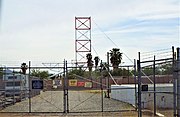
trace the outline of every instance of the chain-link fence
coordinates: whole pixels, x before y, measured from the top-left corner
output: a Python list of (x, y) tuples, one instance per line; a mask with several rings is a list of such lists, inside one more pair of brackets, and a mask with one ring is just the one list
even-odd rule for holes
[(174, 58), (174, 48), (171, 50), (161, 50), (154, 53), (143, 53), (142, 56), (139, 52), (139, 60), (137, 61), (138, 71), (138, 112), (140, 117), (142, 115), (142, 111), (149, 111), (154, 113), (154, 115), (162, 115), (160, 114), (167, 116), (174, 116), (174, 80), (173, 76)]
[[(3, 74), (1, 80), (1, 103), (0, 101), (1, 107), (1, 112), (45, 112), (66, 113), (73, 112), (71, 113), (78, 112), (104, 112), (109, 111), (114, 112), (116, 111), (135, 110), (132, 105), (122, 101), (112, 98), (112, 93), (114, 89), (109, 86), (116, 83), (111, 78), (105, 77), (101, 75), (97, 77), (94, 76), (90, 77), (87, 71), (83, 71), (87, 74), (83, 75), (75, 74), (71, 75), (67, 73), (73, 69), (80, 69), (75, 67), (67, 66), (67, 62), (66, 62), (60, 66), (35, 66), (28, 63), (26, 73), (20, 72), (22, 70), (22, 66), (20, 67), (3, 67)], [(58, 70), (58, 73), (52, 74), (46, 79), (41, 76), (37, 76), (33, 71), (40, 72), (48, 69), (53, 70)]]

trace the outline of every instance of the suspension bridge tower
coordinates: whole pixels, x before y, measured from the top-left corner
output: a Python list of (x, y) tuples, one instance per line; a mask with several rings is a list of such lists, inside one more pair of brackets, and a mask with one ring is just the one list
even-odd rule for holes
[(87, 63), (86, 56), (87, 53), (91, 53), (91, 17), (75, 17), (75, 44), (76, 58), (75, 56), (76, 65), (77, 67), (82, 66), (83, 66)]

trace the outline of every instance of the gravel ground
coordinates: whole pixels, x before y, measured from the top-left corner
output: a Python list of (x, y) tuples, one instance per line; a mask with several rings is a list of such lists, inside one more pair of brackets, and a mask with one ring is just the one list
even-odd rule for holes
[[(101, 111), (102, 109), (102, 100), (101, 93), (91, 93), (87, 91), (69, 91), (69, 112), (82, 112)], [(45, 92), (41, 92), (41, 94), (35, 97), (31, 98), (31, 112), (63, 112), (63, 92), (61, 91), (47, 91)], [(130, 110), (134, 110), (134, 108), (130, 105), (129, 104), (118, 101), (108, 98), (104, 98), (104, 95), (103, 98), (103, 110), (106, 111), (111, 111)], [(28, 99), (21, 102), (16, 103), (15, 105), (9, 106), (2, 110), (2, 112), (29, 112), (29, 101)]]
[[(0, 117), (135, 117), (139, 116), (137, 114), (137, 112), (133, 111), (134, 112), (129, 111), (131, 112), (112, 112), (114, 113), (110, 112), (112, 113), (108, 112), (105, 112), (101, 113), (103, 112), (91, 113), (70, 113), (66, 114), (58, 113), (59, 114), (51, 113), (42, 113), (44, 114), (36, 113), (12, 113), (14, 114), (10, 113), (0, 113)], [(148, 116), (144, 115), (146, 116), (143, 115), (143, 117), (151, 117), (153, 116)]]
[[(0, 117), (138, 117), (138, 113), (135, 111), (125, 111), (123, 112), (104, 112), (88, 113), (70, 113), (66, 114), (60, 113), (0, 113)], [(142, 113), (142, 117), (154, 117), (154, 116), (151, 112), (146, 112), (148, 111)], [(166, 117), (173, 117), (171, 116), (163, 116)], [(157, 116), (155, 116), (155, 117), (159, 117)]]
[[(131, 105), (115, 100), (103, 97), (103, 111), (121, 111), (119, 112), (100, 112), (102, 110), (102, 100), (101, 93), (97, 92), (85, 91), (69, 91), (69, 112), (71, 112), (67, 114), (63, 114), (63, 92), (61, 91), (48, 91), (44, 92), (41, 92), (41, 94), (35, 97), (31, 98), (31, 112), (36, 112), (34, 113), (28, 113), (29, 111), (29, 101), (28, 99), (21, 102), (19, 102), (14, 105), (9, 106), (4, 109), (0, 111), (0, 117), (8, 117), (12, 116), (19, 117), (56, 117), (60, 116), (67, 117), (72, 117), (87, 116), (85, 117), (107, 116), (120, 117), (118, 116), (127, 117), (137, 117), (138, 115), (137, 113)], [(168, 110), (164, 111), (165, 110), (159, 110), (160, 113), (165, 115), (165, 117), (172, 117), (172, 110)], [(152, 112), (148, 111), (143, 111), (143, 117), (153, 117), (153, 116)], [(23, 112), (21, 113), (13, 113), (15, 112)], [(2, 113), (2, 112), (6, 112), (7, 113)], [(80, 112), (81, 113), (76, 113), (76, 112)], [(94, 112), (96, 111), (100, 111), (98, 112)]]

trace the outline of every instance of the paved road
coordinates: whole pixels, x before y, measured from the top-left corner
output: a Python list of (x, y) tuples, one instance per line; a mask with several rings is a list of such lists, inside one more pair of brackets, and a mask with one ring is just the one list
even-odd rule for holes
[[(87, 91), (69, 91), (69, 112), (84, 112), (97, 111), (101, 111), (102, 109), (102, 100), (101, 93), (91, 93)], [(31, 112), (63, 112), (63, 92), (61, 91), (47, 91), (45, 92), (41, 92), (41, 94), (35, 97), (31, 98)], [(118, 101), (112, 99), (106, 98), (105, 99), (103, 95), (103, 111), (110, 111), (129, 110), (134, 110), (134, 108), (130, 105), (129, 104)], [(2, 110), (2, 112), (29, 112), (29, 101), (28, 99), (21, 102), (14, 104), (16, 105), (9, 106)]]

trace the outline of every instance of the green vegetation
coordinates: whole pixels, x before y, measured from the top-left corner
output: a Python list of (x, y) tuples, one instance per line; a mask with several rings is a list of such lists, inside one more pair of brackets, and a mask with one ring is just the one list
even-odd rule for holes
[(83, 77), (85, 73), (82, 69), (83, 68), (78, 68), (80, 69), (72, 69), (69, 71), (68, 72), (67, 77), (70, 79), (75, 79), (77, 78), (73, 75), (75, 74)]
[(93, 64), (92, 57), (91, 53), (89, 53), (86, 55), (87, 61), (87, 66), (89, 70), (90, 73), (92, 70)]
[(113, 50), (109, 50), (111, 51), (110, 54), (110, 61), (113, 67), (113, 69), (117, 69), (120, 63), (121, 63), (122, 57), (122, 52), (121, 54), (120, 49), (116, 48), (111, 49)]
[[(156, 66), (155, 70), (155, 74), (158, 75), (169, 75), (173, 73), (172, 64), (168, 63), (164, 63), (166, 64), (163, 64)], [(141, 70), (148, 76), (151, 75), (153, 75), (153, 67), (151, 66), (147, 67), (146, 67)], [(144, 75), (143, 73), (142, 75)], [(136, 74), (137, 76), (137, 73)]]
[(96, 79), (97, 79), (101, 76), (101, 72), (98, 70), (96, 70), (92, 72), (92, 77)]
[(172, 64), (168, 63), (167, 64), (163, 64), (158, 67), (160, 68), (157, 68), (159, 73), (160, 74), (165, 75), (172, 74), (173, 73)]
[(123, 68), (118, 68), (113, 70), (112, 70), (109, 72), (113, 75), (111, 76), (131, 76), (133, 75), (129, 73), (133, 71), (128, 71), (127, 69)]
[(28, 69), (28, 65), (27, 67), (26, 63), (22, 63), (21, 65), (21, 69), (23, 74), (26, 74), (26, 70)]
[(44, 71), (36, 70), (33, 69), (31, 72), (31, 75), (34, 76), (38, 77), (42, 79), (47, 79), (49, 76), (49, 72), (48, 71)]
[(100, 60), (98, 56), (97, 55), (94, 59), (95, 63), (95, 69), (97, 69), (98, 65)]
[[(101, 74), (103, 77), (107, 77), (109, 75), (107, 71), (107, 69), (109, 69), (109, 65), (106, 63), (101, 63), (100, 68), (102, 69), (98, 69), (98, 65), (100, 60), (98, 56), (94, 57), (95, 67), (95, 69), (91, 69), (93, 68), (93, 64), (92, 57), (91, 53), (86, 54), (87, 62), (88, 71), (84, 69), (82, 69), (82, 67), (77, 68), (69, 70), (67, 74), (68, 79), (77, 79), (77, 77), (73, 74), (87, 78), (90, 78), (97, 79), (101, 77)], [(110, 53), (110, 61), (112, 65), (113, 69), (109, 70), (111, 74), (113, 76), (131, 76), (135, 73), (135, 75), (138, 75), (137, 70), (136, 73), (134, 71), (134, 70), (126, 68), (120, 68), (118, 67), (122, 60), (122, 54), (118, 48), (113, 48)], [(162, 64), (156, 65), (156, 70), (155, 68), (156, 75), (168, 75), (173, 73), (172, 68), (172, 64), (170, 63), (166, 63)], [(42, 78), (48, 78), (49, 74), (48, 71), (32, 70), (31, 75)], [(148, 66), (144, 68), (142, 68), (142, 70), (145, 74), (149, 76), (149, 75), (153, 75), (153, 68), (152, 66)], [(0, 74), (1, 75), (2, 75), (1, 71)], [(0, 70), (2, 70), (1, 68)], [(143, 73), (142, 75), (144, 75)]]

